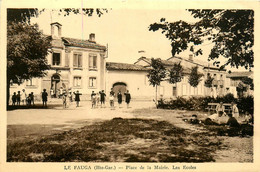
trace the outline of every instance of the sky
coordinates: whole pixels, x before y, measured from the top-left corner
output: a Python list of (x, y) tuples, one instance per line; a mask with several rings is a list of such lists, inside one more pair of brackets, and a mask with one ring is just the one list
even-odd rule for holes
[[(44, 34), (50, 35), (51, 30), (50, 23), (55, 22), (62, 24), (62, 36), (81, 39), (88, 39), (90, 33), (95, 33), (96, 42), (102, 45), (108, 46), (108, 56), (107, 61), (113, 62), (130, 63), (136, 62), (141, 56), (167, 59), (171, 57), (171, 50), (170, 41), (159, 31), (154, 32), (149, 30), (149, 25), (156, 22), (159, 22), (161, 18), (166, 18), (166, 21), (173, 22), (181, 20), (189, 22), (195, 22), (196, 20), (191, 16), (189, 12), (183, 9), (124, 9), (110, 9), (108, 13), (106, 13), (100, 17), (96, 15), (89, 17), (85, 15), (78, 14), (78, 15), (71, 14), (68, 16), (58, 15), (57, 10), (47, 9), (36, 18), (32, 19), (31, 23), (37, 23)], [(207, 58), (210, 51), (210, 45), (208, 46), (202, 46), (204, 53), (201, 55), (194, 58), (207, 62)], [(175, 56), (180, 56), (188, 59), (190, 53), (188, 50)], [(142, 50), (146, 53), (137, 53)]]

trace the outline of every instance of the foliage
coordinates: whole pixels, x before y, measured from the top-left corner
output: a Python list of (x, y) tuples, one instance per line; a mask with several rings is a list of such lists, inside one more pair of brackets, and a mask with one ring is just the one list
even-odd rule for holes
[(161, 59), (156, 59), (152, 58), (151, 61), (151, 67), (152, 67), (149, 72), (147, 76), (149, 80), (151, 86), (152, 85), (154, 86), (152, 87), (159, 86), (161, 82), (162, 81), (163, 81), (166, 76), (166, 70), (161, 61)]
[(201, 80), (200, 78), (204, 75), (199, 73), (198, 72), (198, 66), (194, 66), (196, 67), (192, 67), (191, 72), (188, 79), (189, 84), (193, 87), (197, 87), (199, 83)]
[(253, 79), (252, 79), (248, 77), (244, 77), (242, 80), (243, 83), (247, 85), (249, 85), (251, 90), (254, 90), (254, 86)]
[(230, 93), (222, 97), (215, 97), (217, 98), (211, 97), (191, 97), (186, 99), (186, 98), (181, 97), (177, 97), (176, 100), (164, 101), (159, 102), (158, 107), (158, 108), (169, 109), (175, 109), (188, 110), (203, 111), (207, 111), (208, 103), (220, 103), (218, 102), (229, 103), (234, 102), (236, 103), (238, 108), (241, 113), (245, 113), (247, 111), (251, 114), (253, 115), (254, 109), (254, 98), (251, 96), (247, 97), (243, 97), (239, 99), (234, 98), (233, 94)]
[(7, 9), (7, 21), (10, 22), (27, 22), (27, 20), (30, 24), (30, 19), (33, 17), (37, 17), (40, 13), (41, 11), (39, 9), (35, 8), (28, 8), (14, 9), (11, 8)]
[(208, 73), (207, 78), (205, 81), (204, 86), (210, 88), (212, 87), (213, 82), (214, 78), (210, 76), (210, 73), (209, 75)]
[(183, 71), (184, 70), (181, 64), (179, 63), (174, 63), (173, 67), (169, 70), (169, 83), (174, 84), (178, 82), (182, 82), (180, 81), (182, 80), (184, 76)]
[[(11, 8), (7, 9), (7, 21), (10, 22), (26, 22), (30, 23), (30, 19), (33, 17), (37, 17), (41, 12), (45, 11), (45, 9), (40, 10), (37, 8), (32, 8), (14, 9)], [(96, 8), (97, 9), (91, 8), (62, 8), (64, 9), (54, 10), (51, 11), (57, 11), (59, 15), (62, 15), (67, 16), (71, 14), (78, 14), (82, 15), (93, 16), (94, 13), (96, 13), (99, 17), (108, 12), (108, 9), (102, 8), (104, 9)]]
[(27, 79), (34, 77), (41, 77), (45, 75), (45, 70), (49, 69), (46, 57), (48, 53), (48, 49), (49, 49), (51, 45), (50, 43), (50, 39), (46, 38), (39, 30), (38, 25), (31, 25), (24, 23), (9, 22), (7, 27), (7, 68), (8, 80)]
[(196, 46), (204, 43), (207, 44), (209, 42), (213, 44), (213, 48), (212, 48), (208, 58), (210, 60), (215, 60), (214, 64), (219, 64), (221, 63), (217, 59), (221, 56), (228, 60), (223, 64), (221, 64), (221, 68), (223, 68), (228, 65), (238, 68), (240, 66), (250, 70), (253, 66), (254, 59), (253, 52), (252, 48), (254, 44), (254, 10), (199, 10), (191, 9), (193, 10), (188, 10), (194, 18), (198, 19), (198, 21), (194, 23), (190, 23), (183, 21), (169, 22), (164, 18), (161, 19), (160, 22), (151, 24), (149, 28), (150, 31), (155, 31), (162, 30), (162, 34), (163, 34), (171, 41), (172, 51), (172, 56), (186, 50), (190, 47), (190, 51), (194, 53), (197, 56), (203, 53), (202, 49), (195, 50)]
[(254, 98), (251, 96), (247, 96), (249, 97), (244, 97), (240, 98), (238, 104), (237, 103), (238, 110), (239, 108), (242, 112), (246, 112), (246, 111), (250, 113), (251, 114), (255, 113), (254, 112)]

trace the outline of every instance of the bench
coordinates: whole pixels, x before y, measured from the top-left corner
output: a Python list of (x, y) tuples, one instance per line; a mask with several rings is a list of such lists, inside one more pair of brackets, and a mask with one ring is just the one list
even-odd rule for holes
[[(205, 109), (207, 109), (209, 114), (211, 114), (212, 110), (214, 113), (216, 110), (216, 106), (220, 103), (208, 103), (208, 107)], [(232, 112), (231, 108), (231, 104), (227, 103), (223, 103), (223, 105), (225, 109), (224, 112), (225, 110), (226, 114), (231, 113)]]

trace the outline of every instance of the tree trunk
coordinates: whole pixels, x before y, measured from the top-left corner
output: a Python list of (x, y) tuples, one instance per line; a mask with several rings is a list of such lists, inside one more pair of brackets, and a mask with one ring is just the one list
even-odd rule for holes
[(158, 108), (158, 104), (157, 95), (157, 84), (156, 86), (156, 91), (155, 100), (156, 108)]

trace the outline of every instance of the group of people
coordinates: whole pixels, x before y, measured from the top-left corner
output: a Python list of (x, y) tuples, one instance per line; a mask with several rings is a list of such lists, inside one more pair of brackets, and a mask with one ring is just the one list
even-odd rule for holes
[[(232, 127), (239, 127), (240, 125), (238, 121), (239, 117), (240, 117), (239, 112), (239, 110), (235, 102), (231, 102), (231, 113), (226, 114), (224, 104), (223, 106), (223, 102), (220, 102), (216, 107), (216, 113), (213, 114), (209, 116), (205, 115), (205, 120), (203, 120), (204, 124), (208, 125), (212, 125), (216, 124), (216, 125), (220, 124), (224, 124), (229, 126)], [(247, 124), (252, 124), (253, 122), (252, 115), (245, 111), (244, 120), (241, 120), (240, 123)], [(202, 121), (199, 121), (196, 114), (193, 114), (191, 119), (190, 120), (191, 123), (193, 124), (197, 124)]]
[[(93, 91), (92, 90), (91, 98), (92, 104), (92, 108), (94, 108), (98, 107), (99, 103), (101, 104), (101, 108), (105, 106), (106, 94), (105, 95), (104, 90), (100, 91), (101, 92), (96, 93)], [(115, 97), (117, 97), (118, 104), (119, 108), (121, 108), (122, 100), (123, 100), (123, 96), (120, 90), (119, 91), (116, 96), (115, 93), (111, 88), (111, 90), (109, 95), (109, 99), (110, 107), (113, 108), (115, 107), (114, 104)], [(130, 95), (129, 90), (128, 90), (124, 93), (125, 97), (125, 101), (127, 105), (127, 108), (129, 108), (130, 100), (131, 102), (131, 93)]]
[(29, 106), (34, 105), (34, 93), (32, 92), (28, 94), (24, 91), (26, 90), (24, 88), (21, 93), (21, 91), (14, 92), (12, 96), (12, 106), (16, 106), (16, 105), (20, 106), (21, 104), (22, 101), (22, 105), (27, 105)]

